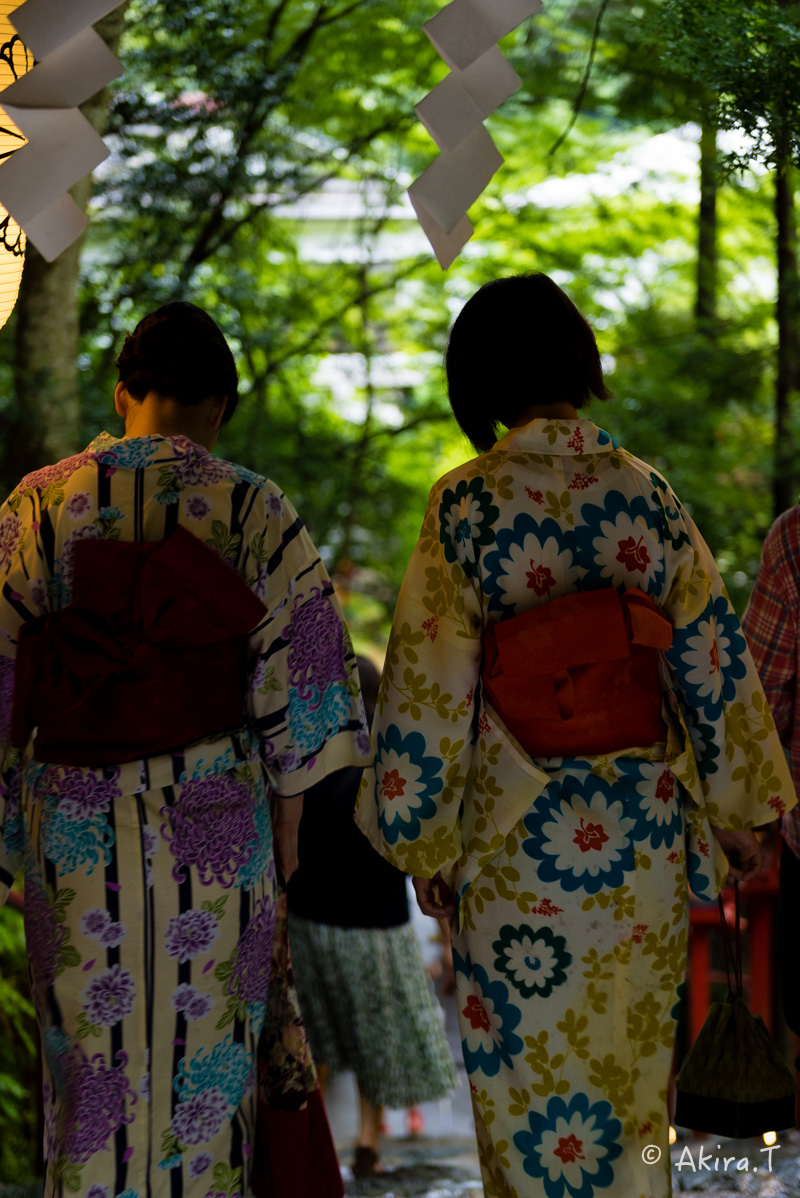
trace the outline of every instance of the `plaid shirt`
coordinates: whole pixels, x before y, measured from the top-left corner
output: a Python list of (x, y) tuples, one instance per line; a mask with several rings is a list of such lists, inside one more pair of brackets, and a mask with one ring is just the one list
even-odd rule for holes
[[(800, 792), (800, 719), (796, 718), (796, 689), (800, 675), (800, 640), (798, 636), (798, 624), (800, 620), (800, 506), (795, 506), (782, 514), (774, 523), (765, 540), (755, 586), (742, 619), (742, 626), (771, 708), (780, 738), (788, 754), (796, 789)], [(800, 807), (782, 817), (782, 835), (796, 856), (800, 858)]]

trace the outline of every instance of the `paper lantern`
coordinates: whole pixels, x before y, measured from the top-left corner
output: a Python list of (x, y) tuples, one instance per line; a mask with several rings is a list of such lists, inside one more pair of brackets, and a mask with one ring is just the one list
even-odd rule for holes
[[(0, 328), (5, 324), (16, 302), (23, 268), (26, 240), (24, 231), (0, 204)], [(26, 73), (33, 64), (34, 60), (9, 22), (9, 14), (18, 7), (19, 0), (0, 0), (0, 92)], [(25, 144), (25, 138), (4, 112), (0, 111), (0, 162), (5, 161), (8, 156)]]

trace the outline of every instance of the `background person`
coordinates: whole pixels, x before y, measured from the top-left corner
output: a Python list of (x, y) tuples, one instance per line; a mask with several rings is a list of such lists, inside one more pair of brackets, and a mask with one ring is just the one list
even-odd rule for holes
[[(102, 433), (82, 453), (26, 476), (0, 510), (0, 670), (3, 728), (0, 750), (0, 901), (24, 859), (26, 937), (45, 1058), (45, 1198), (73, 1191), (90, 1198), (246, 1193), (255, 1137), (256, 1047), (265, 1012), (275, 917), (275, 863), (287, 879), (295, 869), (302, 791), (340, 768), (361, 763), (366, 741), (354, 660), (329, 580), (296, 512), (276, 484), (211, 454), (221, 425), (237, 406), (237, 375), (232, 354), (214, 320), (192, 304), (172, 303), (143, 318), (121, 349), (115, 404), (126, 426), (122, 439)], [(37, 727), (36, 739), (24, 754), (9, 743), (16, 652), (21, 643), (13, 717), (17, 731)]]
[[(352, 819), (362, 771), (353, 767), (337, 772), (306, 792), (300, 831), (300, 864), (288, 888), (290, 942), (296, 987), (320, 1079), (349, 1069), (355, 1073), (359, 1097), (359, 1130), (353, 1166), (355, 1176), (367, 1176), (380, 1170), (379, 1141), (384, 1106), (396, 1109), (444, 1097), (458, 1084), (455, 1068), (409, 915), (405, 876), (377, 854)], [(360, 656), (357, 660), (368, 723), (373, 716), (381, 676), (371, 662)]]
[[(772, 712), (779, 735), (788, 755), (796, 788), (800, 780), (800, 724), (795, 715), (800, 640), (798, 636), (798, 616), (800, 605), (800, 507), (794, 506), (778, 517), (765, 539), (755, 585), (742, 620), (742, 626)], [(795, 1034), (800, 1036), (800, 963), (796, 949), (796, 925), (800, 902), (800, 820), (797, 808), (788, 811), (779, 794), (773, 798), (773, 812), (781, 817), (782, 847), (780, 861), (781, 916), (777, 941), (783, 1004), (786, 1022)]]
[[(374, 768), (366, 772), (356, 817), (386, 858), (413, 875), (423, 911), (454, 914), (454, 958), (464, 1059), (470, 1079), (485, 1191), (488, 1198), (595, 1193), (662, 1198), (671, 1192), (666, 1099), (675, 1029), (677, 989), (686, 974), (687, 874), (697, 896), (712, 897), (730, 874), (743, 879), (758, 871), (760, 851), (750, 827), (773, 819), (770, 797), (781, 792), (788, 807), (797, 800), (760, 686), (713, 557), (665, 480), (577, 411), (590, 397), (607, 398), (593, 332), (564, 292), (542, 274), (489, 282), (466, 304), (451, 330), (446, 359), (449, 393), (456, 420), (481, 455), (437, 481), (399, 596), (373, 732)], [(661, 1146), (663, 1163), (655, 1168), (641, 1159), (645, 1144)], [(494, 687), (504, 718), (486, 695)]]

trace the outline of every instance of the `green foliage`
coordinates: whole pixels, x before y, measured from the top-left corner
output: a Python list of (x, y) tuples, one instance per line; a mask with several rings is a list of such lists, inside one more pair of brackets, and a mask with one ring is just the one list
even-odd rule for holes
[(36, 1173), (38, 1126), (36, 1095), (38, 1087), (36, 1060), (39, 1050), (28, 980), (28, 966), (21, 914), (7, 906), (0, 909), (0, 1109), (3, 1113), (0, 1140), (0, 1185), (28, 1185)]
[[(451, 317), (478, 285), (502, 273), (544, 269), (563, 284), (596, 328), (615, 399), (590, 413), (633, 451), (666, 473), (719, 558), (738, 609), (744, 605), (769, 521), (775, 333), (771, 318), (774, 228), (769, 176), (730, 177), (718, 197), (717, 313), (712, 328), (697, 328), (697, 199), (694, 186), (676, 178), (668, 160), (646, 173), (635, 166), (648, 138), (714, 112), (726, 127), (768, 131), (782, 84), (796, 69), (796, 4), (651, 0), (599, 9), (594, 0), (553, 0), (502, 44), (524, 85), (488, 124), (507, 161), (472, 213), (477, 237), (445, 276), (413, 236), (398, 204), (405, 187), (436, 151), (412, 106), (446, 72), (420, 28), (438, 5), (424, 0), (398, 7), (389, 0), (224, 0), (212, 8), (195, 0), (133, 0), (122, 54), (126, 70), (110, 112), (112, 159), (98, 187), (84, 269), (81, 345), (87, 438), (108, 422), (114, 357), (123, 332), (154, 305), (182, 295), (210, 308), (231, 340), (240, 365), (242, 401), (218, 452), (272, 477), (290, 494), (330, 567), (340, 573), (359, 645), (380, 640), (435, 477), (470, 455), (448, 412), (440, 363)], [(750, 61), (750, 92), (732, 86)], [(581, 93), (581, 108), (566, 140), (562, 137)], [(593, 69), (580, 93), (594, 39)]]
[[(794, 0), (675, 0), (663, 0), (661, 19), (661, 34), (666, 61), (707, 88), (709, 108), (714, 109), (721, 128), (743, 131), (753, 142), (751, 147), (728, 155), (728, 167), (741, 170), (754, 161), (776, 164), (788, 155), (800, 165), (800, 5)], [(780, 145), (782, 131), (786, 131), (786, 145)]]

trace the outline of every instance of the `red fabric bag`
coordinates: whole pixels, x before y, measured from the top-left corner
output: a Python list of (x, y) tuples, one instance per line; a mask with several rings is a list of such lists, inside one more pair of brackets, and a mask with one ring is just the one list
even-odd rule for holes
[(658, 655), (672, 644), (672, 626), (645, 593), (631, 588), (621, 595), (611, 588), (564, 596), (488, 627), (485, 635), (482, 680), (488, 700), (525, 751), (535, 757), (604, 754), (639, 745), (648, 745), (665, 738)]
[(47, 613), (23, 625), (19, 636), (12, 721), (12, 744), (24, 748), (34, 727), (37, 731), (33, 752), (39, 761), (88, 766), (119, 763), (184, 747), (206, 736), (242, 727), (247, 681), (247, 636), (267, 614), (264, 606), (233, 569), (210, 548), (180, 526), (161, 543), (85, 540), (75, 546), (73, 601), (60, 611)]
[(286, 891), (279, 882), (278, 907), (266, 1017), (257, 1052), (259, 1083), (256, 1145), (250, 1182), (254, 1198), (343, 1198), (344, 1187), (293, 980), (289, 947)]

